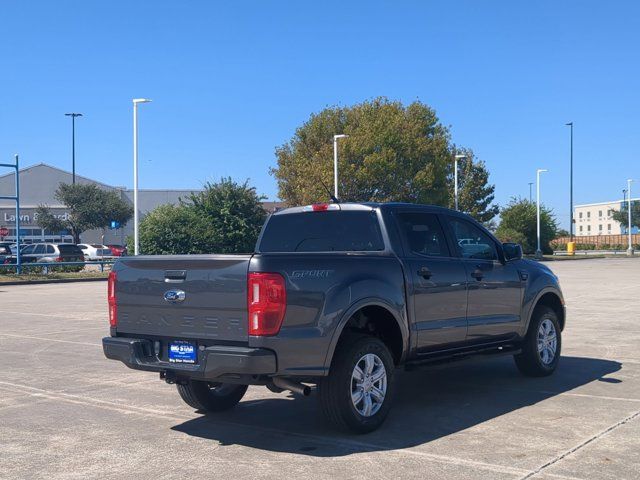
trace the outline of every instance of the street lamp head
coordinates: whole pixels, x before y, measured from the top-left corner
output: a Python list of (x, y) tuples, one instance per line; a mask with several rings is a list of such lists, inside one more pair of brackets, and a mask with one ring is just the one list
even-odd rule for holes
[(346, 134), (336, 134), (338, 135), (334, 135), (334, 139), (344, 138), (348, 138), (350, 136)]
[(573, 126), (573, 122), (569, 122), (564, 125), (568, 126)]
[(83, 114), (81, 113), (65, 113), (65, 116), (78, 117), (83, 116)]
[(541, 173), (548, 172), (548, 170), (546, 169), (539, 169), (538, 168), (537, 173)]
[(455, 159), (466, 159), (467, 157), (467, 155), (460, 154), (456, 154), (458, 155), (455, 155)]
[(148, 103), (152, 101), (152, 100), (144, 98), (137, 98), (132, 100), (134, 104), (143, 103)]

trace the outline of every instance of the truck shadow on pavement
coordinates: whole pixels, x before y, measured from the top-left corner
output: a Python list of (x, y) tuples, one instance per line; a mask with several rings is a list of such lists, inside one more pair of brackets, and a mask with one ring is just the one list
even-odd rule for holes
[[(420, 445), (455, 433), (570, 391), (578, 387), (595, 382), (589, 393), (595, 395), (615, 395), (610, 392), (620, 381), (614, 378), (602, 378), (619, 370), (622, 363), (592, 358), (563, 356), (555, 374), (545, 378), (528, 378), (521, 375), (515, 367), (511, 358), (503, 357), (473, 363), (467, 362), (428, 368), (412, 372), (396, 371), (397, 393), (392, 411), (384, 424), (378, 431), (365, 435), (353, 435), (336, 432), (329, 427), (320, 412), (315, 392), (308, 398), (284, 394), (270, 396), (264, 399), (243, 401), (233, 411), (196, 418), (175, 426), (171, 429), (193, 436), (214, 440), (223, 445), (241, 445), (268, 451), (293, 453), (322, 457), (342, 456), (360, 452), (401, 449)], [(500, 428), (516, 426), (527, 422), (526, 414), (521, 413)], [(563, 399), (568, 404), (581, 398), (566, 395)]]

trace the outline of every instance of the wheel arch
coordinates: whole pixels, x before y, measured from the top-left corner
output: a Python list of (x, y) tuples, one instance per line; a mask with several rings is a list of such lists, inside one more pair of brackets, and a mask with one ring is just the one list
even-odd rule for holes
[(528, 331), (534, 311), (539, 305), (543, 305), (553, 309), (557, 316), (560, 324), (560, 329), (564, 330), (566, 319), (566, 314), (564, 302), (562, 295), (554, 289), (549, 288), (541, 291), (532, 303), (529, 311), (525, 333)]
[(337, 346), (342, 337), (353, 325), (353, 321), (363, 315), (367, 318), (377, 327), (383, 327), (377, 333), (382, 333), (381, 339), (389, 348), (396, 364), (400, 364), (405, 360), (409, 346), (409, 333), (405, 313), (400, 311), (387, 301), (377, 298), (367, 298), (359, 301), (350, 306), (344, 313), (332, 337), (325, 360), (325, 368), (329, 369)]

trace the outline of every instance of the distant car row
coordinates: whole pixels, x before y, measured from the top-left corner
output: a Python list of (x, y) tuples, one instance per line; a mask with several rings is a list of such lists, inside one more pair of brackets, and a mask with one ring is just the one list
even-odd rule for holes
[[(35, 244), (21, 245), (20, 251), (21, 263), (43, 263), (66, 262), (77, 262), (108, 260), (128, 254), (125, 246), (118, 245), (84, 244), (54, 243), (37, 243)], [(17, 244), (0, 243), (0, 263), (7, 264), (12, 264), (16, 263)]]

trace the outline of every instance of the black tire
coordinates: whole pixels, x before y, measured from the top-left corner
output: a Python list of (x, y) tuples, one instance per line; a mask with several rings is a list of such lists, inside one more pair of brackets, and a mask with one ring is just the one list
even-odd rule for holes
[[(541, 377), (551, 375), (557, 367), (560, 359), (562, 342), (561, 335), (561, 331), (557, 315), (554, 310), (546, 306), (539, 306), (535, 308), (526, 337), (522, 345), (522, 352), (514, 356), (515, 364), (523, 375), (534, 377)], [(539, 351), (538, 345), (538, 338), (540, 329), (543, 322), (547, 322), (551, 322), (555, 330), (556, 346), (554, 356), (550, 359), (549, 349), (546, 353)]]
[(177, 384), (177, 389), (183, 401), (194, 409), (209, 412), (217, 412), (227, 410), (234, 407), (244, 396), (248, 387), (247, 385), (239, 385), (220, 383), (214, 383), (203, 381), (190, 380), (187, 384)]
[[(322, 411), (326, 418), (338, 429), (362, 434), (370, 432), (378, 428), (385, 420), (391, 407), (395, 389), (394, 380), (394, 362), (389, 350), (384, 343), (375, 337), (365, 336), (355, 336), (340, 342), (334, 355), (331, 366), (329, 375), (321, 380), (318, 385), (318, 393)], [(356, 365), (362, 362), (367, 354), (372, 354), (382, 362), (386, 376), (386, 390), (382, 400), (376, 404), (377, 411), (369, 416), (365, 416), (360, 413), (352, 401), (352, 390), (354, 386), (351, 379)], [(379, 372), (380, 365), (377, 363), (374, 371)], [(373, 399), (374, 395), (367, 392), (366, 395)], [(376, 400), (368, 400), (369, 405)], [(363, 403), (358, 403), (364, 408)]]

